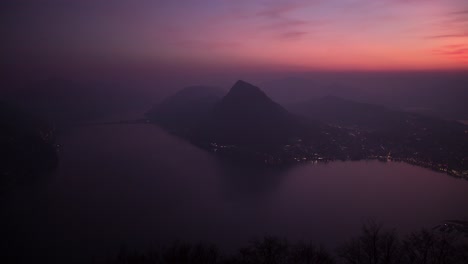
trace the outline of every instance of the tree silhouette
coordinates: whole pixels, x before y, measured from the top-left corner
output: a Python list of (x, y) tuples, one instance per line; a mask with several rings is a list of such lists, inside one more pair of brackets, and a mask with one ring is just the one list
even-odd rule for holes
[[(347, 242), (337, 249), (336, 254), (340, 259), (339, 263), (360, 264), (468, 264), (468, 239), (460, 234), (449, 234), (435, 231), (423, 230), (409, 234), (401, 241), (394, 230), (386, 230), (379, 224), (374, 221), (369, 221), (363, 225), (361, 234)], [(261, 239), (252, 240), (247, 246), (241, 248), (232, 256), (223, 255), (215, 245), (191, 244), (179, 241), (175, 242), (168, 246), (155, 248), (142, 253), (123, 248), (115, 260), (110, 260), (108, 264), (281, 264), (285, 263), (304, 264), (332, 264), (336, 263), (332, 255), (323, 248), (308, 242), (301, 242), (293, 244), (282, 238), (268, 236)]]
[(400, 257), (400, 243), (395, 231), (386, 231), (382, 229), (382, 225), (377, 223), (374, 221), (370, 221), (362, 226), (362, 234), (357, 238), (353, 239), (339, 248), (337, 253), (346, 263), (355, 264), (365, 263), (370, 264), (386, 264), (399, 263)]

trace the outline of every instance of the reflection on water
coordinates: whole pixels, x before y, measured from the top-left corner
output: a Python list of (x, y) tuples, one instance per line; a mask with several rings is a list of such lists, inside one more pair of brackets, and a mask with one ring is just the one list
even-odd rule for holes
[(302, 165), (286, 170), (241, 168), (225, 162), (152, 125), (116, 125), (80, 128), (65, 135), (59, 141), (63, 145), (60, 166), (55, 176), (43, 183), (17, 190), (9, 196), (5, 206), (7, 223), (5, 227), (12, 237), (11, 247), (23, 247), (26, 253), (32, 251), (59, 262), (62, 256), (74, 255), (77, 262), (91, 256), (112, 255), (123, 243), (136, 247), (146, 247), (151, 243), (167, 242), (178, 238), (195, 242), (200, 241), (215, 242), (228, 251), (254, 237), (271, 234), (294, 239), (310, 239), (331, 248), (360, 231), (361, 222), (371, 217), (403, 232), (432, 226), (446, 219), (466, 219), (468, 204), (468, 182), (455, 179), (443, 174), (401, 163), (359, 162), (342, 162), (314, 165)]

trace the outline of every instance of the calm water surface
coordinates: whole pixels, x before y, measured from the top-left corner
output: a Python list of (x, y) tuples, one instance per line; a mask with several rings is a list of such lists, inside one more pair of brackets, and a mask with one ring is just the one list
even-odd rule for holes
[(59, 262), (71, 255), (77, 263), (86, 259), (114, 255), (121, 244), (144, 249), (151, 244), (179, 239), (196, 242), (200, 241), (216, 243), (226, 250), (231, 250), (255, 237), (270, 235), (284, 236), (293, 240), (308, 239), (332, 249), (345, 240), (358, 233), (363, 222), (370, 218), (377, 219), (390, 228), (396, 228), (402, 233), (433, 226), (446, 219), (468, 219), (468, 181), (459, 180), (446, 175), (402, 163), (360, 162), (339, 162), (316, 165), (304, 165), (285, 170), (256, 170), (230, 165), (153, 125), (117, 125), (80, 128), (61, 137), (61, 164), (54, 176), (38, 185), (20, 188), (7, 196), (4, 202), (8, 233), (12, 233), (11, 246)]

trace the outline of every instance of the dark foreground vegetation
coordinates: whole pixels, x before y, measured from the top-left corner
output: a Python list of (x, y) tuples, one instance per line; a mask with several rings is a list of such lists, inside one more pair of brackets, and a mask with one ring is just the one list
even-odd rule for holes
[(245, 247), (240, 248), (234, 255), (224, 255), (215, 245), (195, 244), (176, 242), (169, 246), (153, 248), (145, 252), (132, 251), (123, 248), (115, 259), (108, 261), (109, 264), (144, 264), (148, 263), (173, 264), (213, 264), (217, 263), (230, 264), (244, 263), (275, 264), (289, 263), (308, 264), (329, 264), (336, 263), (359, 264), (391, 264), (395, 263), (410, 264), (463, 264), (468, 263), (468, 238), (466, 234), (454, 233), (447, 233), (440, 230), (422, 230), (400, 238), (394, 230), (386, 230), (374, 222), (363, 225), (361, 234), (345, 243), (332, 252), (308, 242), (291, 243), (285, 239), (274, 237), (268, 237), (258, 240), (254, 240)]

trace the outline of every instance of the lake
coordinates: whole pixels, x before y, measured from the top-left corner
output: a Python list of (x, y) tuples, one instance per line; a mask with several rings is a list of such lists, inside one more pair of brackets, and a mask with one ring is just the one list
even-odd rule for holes
[(425, 227), (431, 228), (445, 219), (468, 219), (468, 181), (456, 179), (444, 174), (402, 163), (370, 161), (299, 165), (289, 169), (256, 169), (242, 168), (225, 162), (154, 125), (115, 125), (83, 127), (63, 135), (58, 140), (61, 145), (60, 164), (55, 175), (35, 185), (16, 188), (2, 200), (6, 224), (1, 226), (9, 233), (9, 245), (12, 249), (33, 252), (35, 256), (59, 263), (79, 263), (92, 258), (100, 259), (115, 255), (121, 245), (142, 249), (158, 243), (167, 243), (177, 239), (194, 242), (212, 242), (229, 252), (253, 238), (268, 235), (284, 236), (292, 240), (308, 239), (332, 249), (354, 235), (359, 234), (362, 223), (371, 218), (378, 220), (389, 228), (396, 228), (403, 234)]

